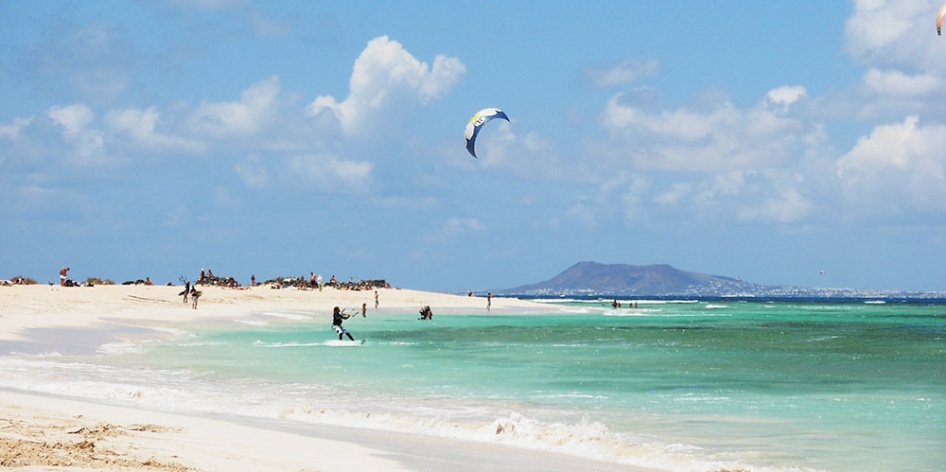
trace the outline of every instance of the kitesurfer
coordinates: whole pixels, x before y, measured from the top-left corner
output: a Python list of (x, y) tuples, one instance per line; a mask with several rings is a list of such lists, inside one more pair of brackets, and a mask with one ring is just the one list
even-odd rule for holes
[(332, 329), (338, 332), (339, 340), (343, 340), (343, 335), (347, 335), (347, 336), (351, 341), (355, 341), (352, 336), (342, 325), (343, 320), (348, 319), (351, 315), (345, 314), (338, 306), (334, 306), (333, 321)]
[(432, 311), (429, 305), (426, 305), (419, 311), (420, 315), (420, 320), (431, 320), (433, 315), (432, 316)]

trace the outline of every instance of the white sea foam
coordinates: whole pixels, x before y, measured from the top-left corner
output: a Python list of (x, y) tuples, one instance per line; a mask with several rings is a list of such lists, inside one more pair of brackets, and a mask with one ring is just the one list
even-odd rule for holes
[(107, 343), (99, 346), (96, 351), (97, 353), (107, 355), (117, 355), (135, 353), (139, 353), (143, 351), (143, 347), (140, 343), (126, 342), (117, 342), (115, 343)]
[(296, 321), (307, 321), (312, 320), (312, 316), (297, 313), (275, 312), (260, 312), (259, 315), (285, 319)]
[[(80, 363), (65, 364), (42, 360), (0, 358), (0, 387), (51, 394), (170, 412), (220, 415), (317, 424), (333, 424), (481, 442), (495, 443), (536, 450), (549, 451), (616, 463), (670, 470), (692, 471), (744, 468), (738, 459), (719, 461), (692, 445), (662, 441), (656, 437), (612, 432), (603, 424), (580, 417), (555, 421), (537, 420), (533, 413), (509, 411), (505, 401), (459, 401), (449, 398), (405, 399), (383, 393), (368, 394), (352, 391), (343, 386), (232, 381), (224, 381), (208, 373), (124, 368)], [(350, 399), (357, 393), (358, 401), (353, 404)], [(541, 416), (560, 416), (550, 411)]]
[(249, 319), (236, 319), (235, 322), (238, 323), (253, 326), (265, 326), (269, 325), (269, 322), (265, 320)]
[(253, 343), (253, 346), (257, 347), (268, 348), (291, 348), (304, 347), (327, 346), (326, 342), (273, 342), (269, 343), (258, 340)]
[(665, 312), (659, 309), (636, 309), (631, 311), (625, 310), (609, 310), (602, 312), (602, 316), (617, 317), (642, 317), (665, 318), (700, 318), (723, 317), (729, 317), (733, 315), (726, 313), (679, 313)]

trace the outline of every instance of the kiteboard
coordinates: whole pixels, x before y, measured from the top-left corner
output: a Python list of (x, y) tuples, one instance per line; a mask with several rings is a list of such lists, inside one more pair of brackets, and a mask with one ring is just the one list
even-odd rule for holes
[(334, 347), (347, 347), (358, 346), (363, 345), (365, 341), (363, 339), (353, 340), (334, 340), (326, 341), (323, 345)]

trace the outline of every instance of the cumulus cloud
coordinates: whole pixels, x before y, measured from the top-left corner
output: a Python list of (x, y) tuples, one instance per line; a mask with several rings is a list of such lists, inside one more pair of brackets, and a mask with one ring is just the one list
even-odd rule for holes
[(362, 187), (369, 186), (373, 165), (368, 162), (361, 162), (343, 159), (331, 154), (320, 154), (316, 155), (300, 155), (288, 157), (286, 161), (291, 178), (299, 178), (323, 192), (334, 192), (345, 191), (353, 187)]
[(896, 70), (884, 70), (873, 68), (866, 72), (863, 79), (864, 85), (869, 93), (880, 96), (921, 97), (937, 91), (943, 88), (943, 79), (928, 72), (912, 75)]
[(802, 98), (806, 93), (803, 87), (792, 86), (773, 89), (758, 105), (742, 110), (725, 98), (707, 109), (683, 108), (653, 112), (622, 101), (623, 94), (618, 94), (609, 99), (603, 110), (601, 120), (603, 125), (611, 134), (610, 153), (622, 161), (643, 169), (697, 171), (710, 172), (755, 168), (770, 165), (790, 155), (809, 130), (802, 121), (785, 116), (789, 106)]
[(937, 46), (934, 22), (937, 8), (940, 4), (937, 0), (854, 0), (853, 10), (845, 25), (844, 48), (854, 59), (869, 66), (885, 69), (900, 69), (908, 71), (936, 70), (941, 73), (946, 72), (946, 65), (942, 60), (942, 48)]
[(105, 139), (101, 131), (92, 127), (95, 117), (94, 112), (88, 107), (79, 103), (62, 107), (52, 107), (47, 114), (56, 124), (60, 126), (63, 140), (71, 147), (66, 156), (75, 163), (84, 164), (89, 164), (102, 161), (105, 157)]
[(765, 221), (779, 223), (796, 223), (804, 220), (814, 210), (814, 203), (802, 193), (797, 184), (782, 176), (769, 173), (765, 175), (761, 175), (759, 180), (763, 185), (755, 189), (751, 198), (743, 199), (737, 204), (737, 219), (744, 221)]
[(143, 110), (139, 109), (133, 109), (113, 110), (106, 113), (105, 122), (115, 133), (127, 136), (139, 149), (151, 151), (174, 150), (192, 152), (198, 152), (202, 146), (198, 143), (173, 135), (160, 133), (156, 130), (161, 118), (160, 114), (154, 106)]
[(626, 85), (633, 83), (641, 79), (656, 76), (660, 70), (660, 61), (650, 58), (629, 58), (607, 66), (590, 68), (585, 71), (585, 75), (596, 88), (607, 88)]
[(797, 86), (785, 86), (770, 90), (767, 95), (768, 100), (773, 104), (779, 107), (784, 111), (786, 111), (795, 103), (806, 95), (807, 91), (805, 87), (795, 85)]
[(10, 139), (15, 141), (20, 138), (22, 130), (29, 126), (33, 120), (32, 118), (15, 118), (10, 124), (0, 123), (0, 138)]
[(330, 96), (319, 96), (308, 107), (309, 114), (315, 115), (330, 111), (341, 124), (342, 130), (347, 134), (360, 134), (371, 130), (381, 123), (389, 123), (394, 115), (416, 106), (425, 104), (441, 97), (449, 91), (465, 71), (465, 67), (458, 59), (439, 55), (434, 58), (432, 65), (419, 61), (400, 44), (384, 35), (370, 41), (355, 62), (350, 80), (348, 97), (340, 102)]
[[(918, 116), (908, 116), (903, 122), (880, 125), (874, 128), (870, 135), (860, 139), (852, 149), (837, 161), (836, 170), (848, 200), (856, 204), (890, 210), (919, 209), (946, 209), (946, 159), (942, 151), (946, 146), (946, 126), (939, 124), (921, 125)], [(905, 208), (896, 208), (902, 204)]]
[(195, 110), (189, 120), (190, 128), (196, 133), (204, 134), (215, 137), (227, 137), (255, 135), (261, 131), (273, 118), (276, 98), (280, 90), (278, 76), (272, 76), (267, 79), (251, 86), (242, 92), (239, 101), (203, 103)]

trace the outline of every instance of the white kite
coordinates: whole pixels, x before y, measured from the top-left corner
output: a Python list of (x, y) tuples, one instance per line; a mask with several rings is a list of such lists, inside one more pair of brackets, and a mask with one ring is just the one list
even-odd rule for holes
[(475, 113), (468, 122), (465, 129), (465, 135), (466, 147), (469, 153), (475, 158), (476, 156), (474, 147), (476, 138), (482, 126), (486, 123), (496, 118), (501, 118), (510, 121), (506, 114), (502, 111), (496, 108), (486, 108)]

